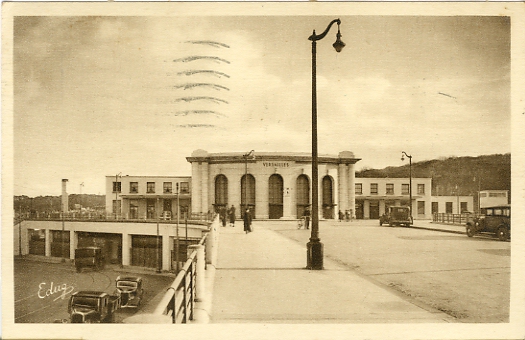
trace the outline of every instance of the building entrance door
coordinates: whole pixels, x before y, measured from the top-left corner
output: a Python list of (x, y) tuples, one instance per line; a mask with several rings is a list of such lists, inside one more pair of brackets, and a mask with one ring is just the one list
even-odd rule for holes
[(281, 176), (277, 174), (273, 174), (269, 179), (269, 219), (280, 219), (283, 215), (283, 180)]
[(370, 201), (370, 214), (369, 218), (372, 219), (379, 219), (379, 202), (377, 201)]

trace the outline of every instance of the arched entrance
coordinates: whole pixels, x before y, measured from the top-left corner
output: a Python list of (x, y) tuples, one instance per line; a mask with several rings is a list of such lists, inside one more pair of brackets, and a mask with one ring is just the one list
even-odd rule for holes
[(283, 178), (277, 174), (272, 174), (269, 179), (269, 219), (280, 219), (283, 215)]
[(334, 217), (333, 182), (332, 178), (327, 175), (322, 178), (322, 198), (323, 218), (328, 219), (333, 219)]
[(296, 184), (296, 190), (297, 218), (302, 217), (305, 209), (310, 205), (310, 189), (309, 180), (306, 175), (303, 174), (297, 177)]
[(227, 207), (228, 201), (228, 180), (226, 176), (221, 174), (220, 174), (216, 176), (215, 181), (215, 201), (214, 205), (216, 212), (222, 207)]
[(254, 175), (248, 174), (242, 176), (241, 181), (241, 217), (244, 213), (244, 209), (245, 210), (247, 206), (250, 210), (252, 217), (252, 219), (255, 218), (255, 208), (256, 210), (255, 201), (255, 180)]

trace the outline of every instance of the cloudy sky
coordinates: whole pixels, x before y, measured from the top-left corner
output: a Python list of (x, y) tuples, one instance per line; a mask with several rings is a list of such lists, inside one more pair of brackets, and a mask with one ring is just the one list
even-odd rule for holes
[[(196, 149), (218, 152), (276, 151), (311, 152), (311, 43), (308, 39), (314, 29), (319, 35), (335, 16), (251, 16), (106, 17), (54, 16), (16, 17), (14, 21), (14, 195), (60, 195), (62, 178), (69, 178), (68, 193), (104, 194), (105, 175), (191, 175), (191, 166), (185, 159)], [(472, 16), (446, 17), (341, 15), (341, 35), (347, 47), (337, 54), (332, 47), (337, 30), (337, 24), (317, 46), (317, 81), (319, 153), (336, 155), (342, 150), (351, 150), (360, 159), (356, 168), (402, 166), (401, 150), (413, 155), (413, 162), (449, 156), (470, 156), (510, 152), (510, 20), (505, 17)]]

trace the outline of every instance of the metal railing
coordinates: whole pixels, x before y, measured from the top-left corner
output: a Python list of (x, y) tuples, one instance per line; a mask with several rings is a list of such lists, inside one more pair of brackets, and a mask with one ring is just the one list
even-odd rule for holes
[[(69, 212), (65, 213), (57, 212), (53, 212), (49, 213), (34, 213), (32, 214), (28, 213), (16, 214), (14, 221), (15, 225), (19, 222), (25, 220), (34, 220), (57, 221), (65, 220), (68, 221), (96, 221), (109, 222), (113, 221), (122, 222), (155, 222), (159, 220), (155, 218), (130, 218), (129, 215), (123, 215), (111, 213), (79, 212)], [(210, 222), (213, 218), (213, 214), (209, 213), (192, 213), (187, 216), (188, 217), (181, 215), (179, 222), (187, 221), (192, 223), (195, 222)], [(162, 223), (177, 223), (177, 218), (176, 215), (169, 219), (161, 217)]]
[(466, 213), (461, 214), (443, 213), (434, 213), (433, 216), (433, 222), (439, 223), (452, 224), (466, 224), (469, 219), (470, 218), (474, 217), (474, 214)]
[[(175, 279), (157, 306), (153, 314), (159, 315), (163, 315), (171, 317), (173, 323), (187, 323), (193, 319), (196, 291), (197, 254), (197, 250), (193, 250), (182, 268), (177, 275)], [(208, 235), (208, 234), (203, 237), (199, 243), (199, 245), (203, 245)]]

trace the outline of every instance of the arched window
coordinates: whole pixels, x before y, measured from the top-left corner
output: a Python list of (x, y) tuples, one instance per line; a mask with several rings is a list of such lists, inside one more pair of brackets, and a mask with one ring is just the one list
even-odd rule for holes
[(310, 189), (309, 180), (307, 176), (303, 174), (298, 177), (296, 181), (296, 189), (297, 219), (304, 215), (303, 214), (306, 207), (310, 205)]
[(333, 189), (333, 182), (331, 177), (327, 175), (323, 177), (322, 182), (322, 197), (323, 217), (326, 219), (330, 219), (334, 218)]
[(227, 206), (228, 202), (228, 180), (226, 176), (221, 174), (219, 174), (215, 179), (215, 202), (214, 206), (217, 208), (224, 206)]
[(283, 217), (283, 178), (277, 174), (272, 174), (269, 179), (269, 219), (277, 219)]
[(255, 216), (255, 180), (254, 175), (248, 174), (241, 177), (241, 207), (242, 211), (247, 207), (249, 208), (253, 219)]

